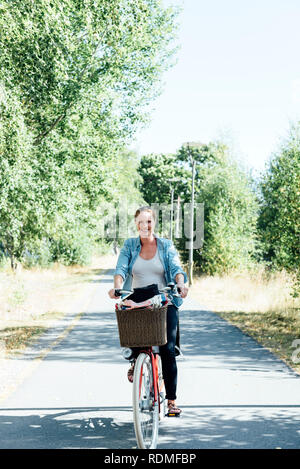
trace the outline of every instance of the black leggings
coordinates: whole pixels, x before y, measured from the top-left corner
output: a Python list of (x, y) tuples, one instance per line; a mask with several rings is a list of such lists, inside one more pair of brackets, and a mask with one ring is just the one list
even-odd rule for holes
[[(160, 352), (162, 363), (162, 369), (166, 392), (166, 398), (170, 400), (175, 400), (177, 396), (176, 397), (177, 381), (177, 367), (175, 351), (176, 339), (178, 324), (179, 316), (177, 307), (173, 305), (169, 305), (167, 309), (167, 343), (160, 347)], [(132, 348), (136, 357), (141, 348)]]
[(173, 305), (169, 305), (167, 309), (167, 344), (160, 346), (160, 352), (162, 363), (163, 376), (164, 378), (166, 393), (166, 398), (170, 400), (175, 400), (177, 396), (176, 397), (177, 381), (177, 367), (175, 351), (176, 339), (178, 324), (179, 316), (177, 307)]

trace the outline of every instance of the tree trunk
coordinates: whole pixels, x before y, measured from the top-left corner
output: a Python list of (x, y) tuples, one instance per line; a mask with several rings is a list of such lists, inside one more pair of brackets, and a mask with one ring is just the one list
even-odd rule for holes
[(14, 255), (12, 253), (10, 256), (11, 263), (11, 267), (13, 271), (16, 271), (17, 267), (17, 261)]

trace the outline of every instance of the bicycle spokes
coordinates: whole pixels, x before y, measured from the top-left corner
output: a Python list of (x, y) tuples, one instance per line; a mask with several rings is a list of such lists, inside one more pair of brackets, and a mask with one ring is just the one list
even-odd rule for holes
[(155, 448), (156, 444), (158, 429), (158, 402), (155, 400), (152, 364), (149, 355), (141, 353), (138, 358), (135, 367), (134, 385), (133, 392), (134, 414), (134, 424), (139, 448)]

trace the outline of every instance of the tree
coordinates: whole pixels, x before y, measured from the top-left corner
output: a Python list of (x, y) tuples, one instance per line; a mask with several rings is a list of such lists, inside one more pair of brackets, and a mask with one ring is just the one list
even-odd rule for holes
[[(18, 179), (23, 196), (15, 200), (16, 190), (10, 198), (15, 210), (8, 211), (6, 192), (7, 172), (2, 174), (1, 193), (2, 207), (6, 214), (2, 219), (3, 229), (0, 234), (0, 241), (7, 246), (12, 219), (21, 220), (19, 228), (14, 230), (14, 242), (9, 243), (14, 257), (21, 260), (25, 245), (33, 246), (35, 240), (50, 239), (54, 246), (67, 246), (69, 241), (72, 245), (79, 235), (80, 239), (94, 235), (94, 220), (103, 199), (110, 197), (110, 178), (108, 160), (116, 159), (135, 131), (147, 118), (147, 104), (159, 94), (161, 74), (170, 66), (174, 50), (175, 14), (173, 10), (162, 8), (158, 0), (139, 0), (132, 2), (121, 0), (31, 0), (27, 1), (2, 1), (0, 8), (0, 80), (8, 96), (15, 101), (16, 119), (9, 120), (0, 116), (3, 133), (0, 160), (10, 159), (15, 162), (9, 177), (14, 181), (20, 171), (28, 171)], [(11, 139), (15, 141), (15, 148), (6, 144)], [(30, 214), (30, 223), (25, 223), (26, 213)], [(26, 197), (30, 199), (27, 212)], [(26, 242), (23, 234), (26, 226)]]
[[(253, 262), (256, 246), (256, 233), (257, 205), (256, 198), (252, 190), (249, 177), (232, 158), (226, 145), (219, 141), (207, 144), (195, 143), (182, 146), (178, 153), (178, 157), (191, 167), (190, 156), (196, 161), (195, 188), (195, 202), (204, 203), (204, 239), (202, 248), (194, 250), (194, 262), (200, 271), (210, 274), (222, 274), (237, 269), (245, 269)], [(187, 251), (182, 250), (183, 259), (187, 259)]]
[(185, 166), (179, 164), (177, 157), (173, 154), (149, 154), (142, 157), (138, 168), (138, 172), (141, 177), (139, 188), (145, 200), (148, 204), (159, 203), (170, 203), (170, 186), (174, 187), (174, 198), (178, 197), (185, 198), (190, 180), (190, 173), (183, 167)]
[(298, 124), (291, 127), (289, 134), (277, 152), (273, 156), (268, 164), (267, 169), (261, 180), (261, 207), (259, 219), (259, 231), (264, 247), (264, 253), (265, 259), (277, 268), (284, 268), (290, 271), (299, 271), (300, 261), (300, 125)]
[(48, 2), (41, 0), (27, 1), (17, 0), (13, 2), (5, 1), (0, 4), (0, 66), (2, 78), (10, 88), (19, 87), (27, 124), (33, 131), (36, 145), (55, 128), (62, 130), (79, 103), (89, 105), (98, 116), (99, 120), (108, 113), (119, 115), (120, 132), (127, 134), (141, 117), (140, 111), (156, 94), (162, 71), (168, 67), (173, 50), (170, 44), (174, 35), (174, 12), (170, 9), (162, 9), (158, 0), (137, 0), (131, 3), (124, 0), (55, 0)]
[[(175, 190), (177, 195), (180, 195), (182, 202), (189, 203), (191, 199), (191, 157), (196, 161), (195, 182), (195, 202), (204, 204), (204, 240), (203, 247), (194, 251), (194, 263), (202, 271), (210, 274), (227, 272), (231, 270), (245, 268), (250, 265), (255, 254), (257, 242), (256, 229), (257, 212), (258, 212), (256, 197), (251, 188), (251, 182), (248, 176), (231, 158), (227, 148), (222, 142), (213, 142), (205, 144), (195, 142), (183, 145), (175, 155), (150, 155), (142, 158), (139, 171), (143, 178), (141, 190), (148, 203), (170, 201), (168, 175), (178, 180)], [(175, 241), (184, 262), (188, 260), (188, 251), (186, 247), (186, 239), (182, 238)]]
[(16, 260), (21, 257), (27, 241), (40, 236), (41, 223), (43, 216), (43, 209), (40, 203), (40, 190), (35, 183), (37, 172), (35, 159), (31, 152), (32, 148), (32, 136), (29, 132), (24, 122), (24, 117), (17, 93), (5, 89), (3, 83), (0, 87), (0, 113), (1, 117), (0, 128), (0, 153), (1, 157), (0, 174), (0, 236), (2, 244), (11, 261), (12, 268), (16, 268)]
[(219, 273), (226, 273), (236, 269), (244, 269), (249, 267), (254, 260), (257, 244), (256, 225), (258, 209), (256, 198), (251, 189), (248, 177), (232, 160), (202, 172), (200, 184), (201, 190), (196, 200), (204, 202), (204, 243), (202, 251), (195, 252), (195, 261), (200, 266), (202, 270), (210, 274)]

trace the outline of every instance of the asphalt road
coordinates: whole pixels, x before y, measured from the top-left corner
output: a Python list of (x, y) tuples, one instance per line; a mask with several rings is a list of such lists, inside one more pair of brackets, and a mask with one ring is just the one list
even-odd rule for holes
[[(112, 271), (107, 271), (99, 280), (91, 283), (87, 292), (87, 304), (80, 316), (75, 314), (42, 337), (39, 343), (19, 358), (23, 363), (25, 371), (16, 389), (0, 403), (0, 448), (11, 449), (41, 448), (45, 449), (76, 448), (130, 449), (136, 447), (131, 410), (131, 386), (126, 377), (128, 362), (122, 359), (114, 310), (114, 300), (109, 299), (107, 291), (112, 285)], [(179, 360), (178, 404), (183, 410), (182, 417), (175, 419), (165, 419), (160, 426), (158, 448), (174, 449), (281, 448), (285, 449), (300, 448), (300, 376), (249, 337), (188, 297), (181, 308), (180, 316), (181, 340), (184, 359)]]

